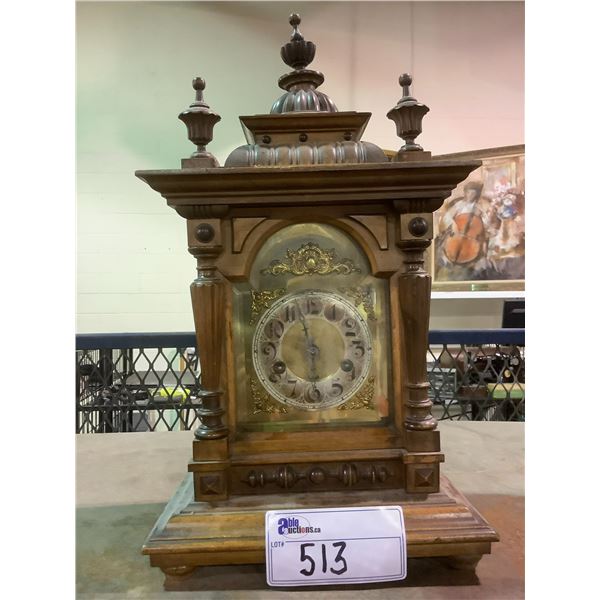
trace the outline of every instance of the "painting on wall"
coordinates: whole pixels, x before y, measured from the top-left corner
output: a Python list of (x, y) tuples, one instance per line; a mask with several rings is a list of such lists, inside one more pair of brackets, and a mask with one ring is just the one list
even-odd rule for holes
[(441, 208), (434, 215), (434, 238), (431, 257), (431, 270), (433, 278), (433, 289), (449, 291), (524, 290), (525, 266), (525, 146), (520, 145), (438, 156), (434, 158), (463, 159), (479, 159), (483, 164), (457, 187)]

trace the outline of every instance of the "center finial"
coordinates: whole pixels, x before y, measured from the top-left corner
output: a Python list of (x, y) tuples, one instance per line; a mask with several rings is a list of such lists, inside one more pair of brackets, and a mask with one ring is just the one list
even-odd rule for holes
[(298, 27), (301, 22), (301, 17), (296, 13), (290, 14), (289, 22), (291, 26), (292, 26), (294, 30), (290, 41), (301, 41), (304, 39), (302, 35), (298, 30)]
[[(278, 81), (279, 87), (286, 90), (285, 94), (275, 101), (271, 109), (271, 113), (280, 114), (291, 112), (321, 111), (330, 112), (337, 112), (335, 105), (324, 93), (316, 89), (323, 83), (324, 77), (320, 72), (307, 68), (314, 58), (316, 47), (314, 43), (305, 39), (298, 29), (301, 19), (297, 13), (292, 13), (289, 18), (289, 22), (293, 29), (292, 35), (289, 41), (281, 47), (281, 56), (284, 63), (293, 68), (293, 71), (282, 76)], [(302, 141), (302, 135), (298, 138)]]
[(293, 29), (293, 33), (289, 42), (281, 47), (281, 57), (286, 64), (297, 70), (306, 68), (314, 58), (316, 47), (314, 43), (305, 40), (303, 36), (298, 30), (301, 19), (299, 15), (295, 13), (290, 15), (289, 22)]

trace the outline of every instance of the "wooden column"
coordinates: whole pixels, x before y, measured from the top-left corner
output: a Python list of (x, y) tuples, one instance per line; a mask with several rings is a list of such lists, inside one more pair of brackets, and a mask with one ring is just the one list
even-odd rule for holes
[(404, 350), (407, 380), (404, 385), (407, 389), (404, 418), (404, 427), (408, 430), (434, 430), (438, 423), (431, 413), (432, 402), (428, 397), (429, 385), (426, 368), (426, 358), (428, 342), (431, 284), (431, 278), (424, 268), (424, 252), (430, 244), (430, 240), (403, 240), (398, 244), (404, 253), (403, 270), (399, 279), (400, 309), (405, 345)]
[(196, 411), (202, 424), (194, 432), (193, 458), (187, 469), (194, 473), (195, 497), (198, 501), (226, 499), (228, 495), (226, 470), (229, 464), (228, 447), (228, 429), (225, 421), (227, 404), (222, 387), (222, 376), (227, 372), (224, 363), (226, 292), (227, 282), (217, 268), (215, 262), (224, 249), (221, 243), (220, 219), (206, 219), (201, 221), (193, 220), (188, 221), (189, 252), (197, 258), (197, 277), (190, 286), (196, 336), (196, 343), (201, 369), (201, 386), (197, 399), (199, 406)]
[(225, 281), (214, 265), (210, 265), (208, 261), (214, 261), (218, 254), (202, 253), (198, 258), (198, 276), (190, 286), (198, 352), (201, 368), (201, 389), (199, 393), (202, 407), (197, 411), (201, 422), (195, 433), (196, 439), (216, 439), (226, 437), (228, 432), (223, 420), (225, 409), (221, 400), (223, 393), (220, 385), (223, 356), (223, 344), (225, 333), (224, 309), (225, 305)]
[(439, 491), (439, 465), (444, 459), (439, 446), (439, 434), (436, 430), (437, 422), (431, 413), (432, 403), (428, 396), (427, 358), (431, 287), (431, 278), (424, 266), (425, 251), (431, 243), (432, 213), (400, 214), (397, 244), (403, 252), (403, 266), (400, 273), (398, 290), (402, 328), (402, 348), (405, 366), (403, 387), (404, 409), (403, 425), (405, 432), (406, 452), (402, 459), (405, 466), (405, 490), (412, 493), (433, 493)]

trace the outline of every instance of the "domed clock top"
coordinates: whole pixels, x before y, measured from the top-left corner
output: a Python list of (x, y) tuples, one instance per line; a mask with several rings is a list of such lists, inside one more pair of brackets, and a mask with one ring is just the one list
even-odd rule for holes
[[(224, 167), (317, 165), (359, 163), (379, 163), (388, 161), (382, 149), (372, 143), (360, 140), (372, 113), (349, 111), (340, 112), (332, 100), (318, 88), (324, 81), (323, 73), (307, 68), (315, 56), (316, 46), (313, 42), (306, 40), (298, 28), (301, 21), (299, 14), (291, 14), (289, 21), (293, 28), (292, 39), (281, 47), (281, 58), (294, 70), (281, 76), (277, 84), (286, 92), (275, 101), (269, 114), (240, 117), (247, 144), (236, 148), (226, 159)], [(205, 148), (212, 139), (214, 125), (222, 118), (210, 109), (203, 96), (205, 81), (197, 76), (193, 83), (197, 100), (178, 117), (187, 125), (189, 139), (199, 147), (191, 157), (182, 159), (182, 168), (213, 168), (219, 166), (215, 157)], [(388, 116), (396, 121), (400, 138), (407, 132), (409, 142), (400, 152), (423, 149), (412, 141), (420, 132), (420, 122), (428, 108), (411, 98), (415, 106), (408, 106), (406, 101), (391, 110)]]

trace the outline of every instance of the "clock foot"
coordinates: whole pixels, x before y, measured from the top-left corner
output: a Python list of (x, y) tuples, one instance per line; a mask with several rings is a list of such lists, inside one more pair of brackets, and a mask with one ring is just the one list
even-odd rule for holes
[(165, 576), (164, 585), (164, 590), (172, 590), (185, 589), (188, 580), (196, 569), (195, 566), (179, 565), (177, 566), (163, 566), (161, 569)]
[(483, 554), (473, 554), (471, 555), (460, 555), (441, 557), (437, 558), (438, 562), (447, 567), (455, 570), (468, 571), (475, 571), (478, 564)]

